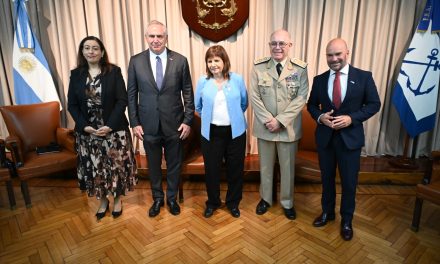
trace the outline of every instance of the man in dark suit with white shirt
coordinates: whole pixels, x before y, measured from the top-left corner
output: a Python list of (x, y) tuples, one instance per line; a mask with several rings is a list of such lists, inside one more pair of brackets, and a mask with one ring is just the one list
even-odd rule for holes
[(129, 64), (127, 86), (129, 119), (134, 135), (143, 141), (147, 156), (152, 193), (154, 202), (149, 211), (149, 217), (156, 217), (160, 212), (160, 207), (164, 206), (165, 196), (162, 187), (162, 176), (161, 169), (162, 153), (164, 153), (167, 166), (167, 186), (166, 201), (172, 214), (177, 216), (180, 212), (180, 208), (176, 200), (181, 170), (181, 165), (183, 157), (183, 140), (189, 135), (194, 113), (194, 97), (191, 78), (187, 59), (178, 53), (166, 48), (167, 38), (167, 28), (160, 22), (155, 20), (150, 22), (146, 31), (145, 36), (149, 49), (131, 57)]
[(323, 226), (335, 219), (335, 205), (336, 193), (335, 186), (336, 168), (338, 168), (341, 180), (342, 192), (340, 211), (341, 219), (341, 237), (347, 241), (352, 239), (353, 235), (352, 221), (355, 208), (355, 199), (359, 168), (361, 150), (365, 143), (363, 123), (379, 111), (381, 105), (377, 90), (371, 72), (363, 71), (348, 64), (347, 59), (349, 52), (346, 42), (342, 39), (336, 38), (329, 42), (326, 49), (327, 62), (330, 70), (314, 78), (311, 93), (307, 105), (308, 110), (312, 117), (318, 123), (315, 134), (322, 180), (322, 213), (314, 220), (313, 225), (317, 227)]

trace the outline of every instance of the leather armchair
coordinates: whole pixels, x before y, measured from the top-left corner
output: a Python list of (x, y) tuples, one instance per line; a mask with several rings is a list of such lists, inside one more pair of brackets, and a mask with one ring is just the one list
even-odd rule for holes
[(411, 229), (416, 232), (419, 230), (420, 218), (424, 199), (440, 206), (440, 151), (433, 151), (431, 156), (430, 163), (431, 163), (426, 173), (422, 183), (416, 186), (416, 197), (415, 206), (412, 223)]
[(0, 181), (5, 182), (6, 186), (6, 190), (8, 194), (8, 197), (11, 210), (15, 209), (16, 207), (16, 202), (12, 184), (11, 176), (13, 173), (13, 165), (11, 161), (9, 160), (5, 151), (5, 143), (3, 139), (0, 139)]
[[(76, 162), (77, 158), (74, 148), (74, 140), (73, 130), (60, 127), (60, 107), (58, 101), (38, 104), (6, 106), (0, 107), (0, 110), (5, 122), (9, 135), (5, 140), (6, 146), (12, 153), (12, 159), (16, 173), (20, 179), (23, 196), (27, 207), (31, 207), (31, 203), (27, 181), (29, 178), (38, 177), (69, 170), (76, 169)], [(60, 152), (41, 154), (36, 154), (36, 147), (48, 146), (49, 145), (55, 143), (61, 146)]]

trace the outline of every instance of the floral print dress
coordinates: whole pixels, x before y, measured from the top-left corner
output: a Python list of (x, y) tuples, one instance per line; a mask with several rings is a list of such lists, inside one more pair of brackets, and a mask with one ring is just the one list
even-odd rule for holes
[[(95, 196), (99, 199), (111, 195), (115, 196), (126, 195), (127, 191), (132, 191), (138, 180), (137, 175), (137, 169), (130, 132), (127, 127), (127, 130), (115, 131), (110, 132), (104, 137), (97, 136), (86, 133), (76, 133), (76, 148), (78, 155), (78, 163), (77, 170), (80, 188), (87, 191), (89, 197)], [(103, 111), (101, 101), (101, 74), (93, 78), (88, 77), (86, 87), (86, 94), (88, 110), (88, 120), (91, 126), (97, 129), (104, 126), (103, 115)]]

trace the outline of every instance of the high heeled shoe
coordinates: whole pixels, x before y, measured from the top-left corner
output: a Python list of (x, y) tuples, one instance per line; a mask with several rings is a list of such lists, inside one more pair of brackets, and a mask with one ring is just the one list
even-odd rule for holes
[(123, 210), (122, 205), (122, 200), (121, 203), (121, 210), (119, 211), (114, 211), (113, 209), (112, 214), (113, 218), (115, 218), (119, 217), (122, 213)]
[(108, 201), (107, 206), (104, 212), (99, 212), (99, 208), (96, 214), (97, 219), (98, 221), (104, 217), (109, 209), (109, 203)]

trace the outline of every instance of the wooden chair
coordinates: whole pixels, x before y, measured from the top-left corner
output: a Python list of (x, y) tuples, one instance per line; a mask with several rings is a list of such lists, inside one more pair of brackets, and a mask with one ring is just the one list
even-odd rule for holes
[[(31, 201), (28, 188), (27, 180), (34, 177), (38, 177), (69, 170), (75, 169), (77, 157), (74, 148), (74, 138), (72, 129), (60, 128), (60, 107), (58, 102), (45, 103), (26, 105), (5, 106), (0, 107), (9, 135), (5, 140), (6, 146), (12, 152), (12, 159), (16, 173), (21, 182), (21, 188), (27, 208), (31, 206)], [(55, 152), (43, 154), (37, 154), (36, 147), (48, 146), (53, 143), (57, 144), (61, 146), (60, 152)]]
[(13, 172), (13, 164), (8, 158), (5, 151), (5, 143), (3, 139), (0, 139), (0, 181), (4, 181), (6, 185), (6, 190), (8, 194), (8, 197), (11, 210), (14, 210), (16, 207), (16, 202), (12, 184), (11, 176)]
[(418, 231), (419, 227), (423, 201), (426, 200), (436, 204), (440, 206), (440, 151), (433, 151), (432, 156), (430, 161), (431, 163), (426, 173), (422, 183), (416, 186), (416, 198), (414, 211), (411, 229), (416, 232)]

